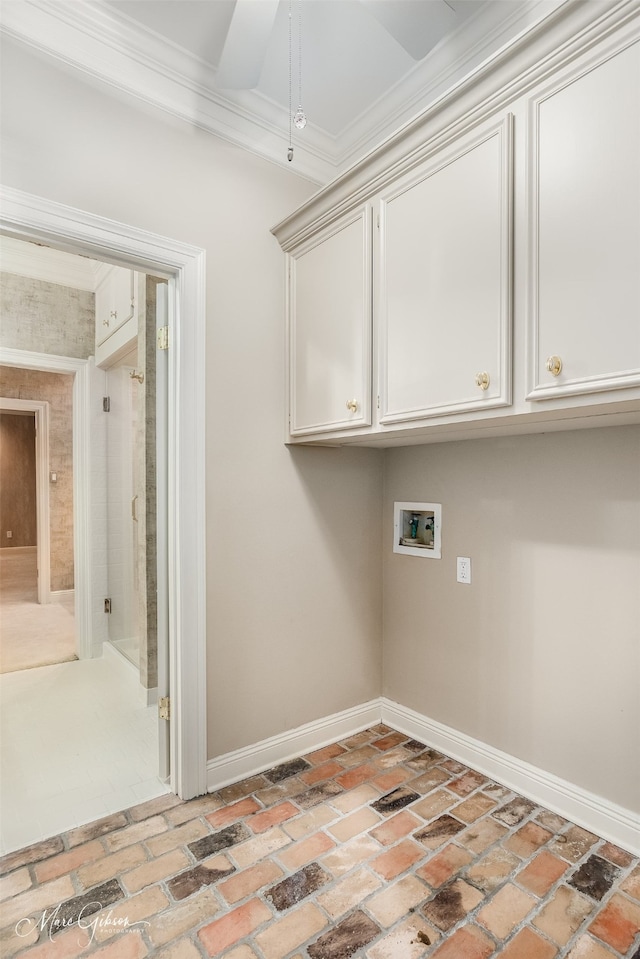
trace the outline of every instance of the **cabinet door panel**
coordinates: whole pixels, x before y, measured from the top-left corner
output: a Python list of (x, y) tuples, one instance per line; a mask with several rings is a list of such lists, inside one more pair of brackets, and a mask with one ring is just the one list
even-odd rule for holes
[[(640, 385), (640, 43), (636, 42), (595, 65), (564, 75), (530, 103), (529, 151), (531, 176), (530, 288), (529, 317), (530, 330), (529, 399), (535, 399)], [(555, 374), (546, 368), (550, 356), (560, 358), (563, 367)]]
[(108, 338), (112, 331), (110, 326), (111, 322), (112, 299), (111, 292), (111, 288), (107, 278), (96, 288), (95, 295), (95, 334), (96, 347), (100, 346)]
[(115, 314), (111, 328), (112, 333), (133, 317), (134, 313), (134, 274), (133, 270), (115, 267), (112, 279), (113, 312)]
[[(432, 161), (421, 177), (383, 201), (382, 242), (383, 278), (381, 296), (383, 319), (383, 422), (395, 422), (510, 403), (509, 346), (511, 315), (511, 128), (510, 117), (443, 160)], [(487, 373), (489, 386), (483, 390), (476, 382), (477, 376)]]
[(116, 267), (110, 267), (106, 275), (97, 288), (95, 295), (96, 346), (102, 345), (115, 331), (119, 329), (134, 316), (135, 309), (134, 298), (134, 271), (128, 269)]
[(347, 429), (371, 424), (371, 219), (369, 207), (314, 241), (314, 245), (291, 258), (290, 375), (290, 431), (292, 435)]

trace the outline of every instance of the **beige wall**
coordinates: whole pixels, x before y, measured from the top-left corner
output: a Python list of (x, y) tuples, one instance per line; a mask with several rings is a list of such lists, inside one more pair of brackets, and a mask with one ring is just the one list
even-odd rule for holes
[[(3, 412), (0, 415), (0, 548), (32, 547), (37, 545), (36, 474), (35, 441), (35, 418), (33, 414), (25, 415)], [(11, 538), (7, 538), (7, 532), (11, 532)]]
[(73, 375), (51, 373), (0, 366), (0, 396), (49, 402), (49, 469), (57, 473), (57, 482), (49, 485), (50, 532), (50, 587), (53, 591), (74, 589), (73, 500), (73, 465), (72, 404)]
[(95, 328), (94, 294), (37, 279), (6, 273), (0, 276), (0, 314), (2, 318), (2, 347), (52, 354), (84, 359), (94, 354)]
[[(389, 698), (626, 807), (640, 809), (637, 763), (640, 742), (640, 427), (625, 427), (452, 443), (387, 452), (384, 503), (384, 692)], [(442, 559), (438, 561), (392, 554), (393, 502), (399, 500), (433, 501), (442, 503)], [(472, 557), (472, 585), (456, 583), (456, 556)]]
[(167, 116), (76, 79), (7, 42), (2, 61), (4, 87), (2, 154), (3, 181), (8, 185), (206, 248), (207, 254), (207, 396), (206, 401), (208, 669), (208, 754), (212, 757), (378, 696), (381, 688), (381, 628), (380, 509), (383, 456), (373, 451), (289, 451), (284, 445), (283, 255), (268, 229), (313, 192), (313, 186), (285, 170)]

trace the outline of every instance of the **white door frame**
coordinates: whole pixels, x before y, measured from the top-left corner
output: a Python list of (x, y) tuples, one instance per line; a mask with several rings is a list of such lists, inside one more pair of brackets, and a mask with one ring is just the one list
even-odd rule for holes
[[(172, 705), (171, 740), (171, 787), (183, 800), (206, 792), (206, 642), (205, 446), (204, 413), (205, 401), (205, 250), (14, 189), (0, 186), (0, 231), (23, 240), (37, 240), (72, 253), (88, 255), (120, 265), (168, 277), (170, 291), (168, 377), (168, 500), (167, 539), (168, 543), (170, 687)], [(78, 406), (78, 412), (88, 420), (88, 392)], [(76, 372), (76, 382), (87, 376), (87, 361), (82, 369)]]
[[(37, 559), (37, 581), (38, 603), (45, 604), (50, 603), (50, 529), (49, 506), (49, 407), (48, 401), (27, 400), (15, 398), (0, 397), (0, 410), (4, 412), (22, 412), (33, 413), (35, 417), (36, 441), (35, 445), (36, 475), (36, 537)], [(2, 352), (0, 348), (0, 360)]]

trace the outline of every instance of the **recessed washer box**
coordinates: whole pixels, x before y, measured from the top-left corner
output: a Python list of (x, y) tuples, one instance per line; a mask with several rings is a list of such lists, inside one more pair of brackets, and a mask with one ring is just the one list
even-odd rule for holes
[(394, 552), (402, 553), (407, 555), (441, 559), (441, 504), (429, 503), (395, 502), (394, 507)]

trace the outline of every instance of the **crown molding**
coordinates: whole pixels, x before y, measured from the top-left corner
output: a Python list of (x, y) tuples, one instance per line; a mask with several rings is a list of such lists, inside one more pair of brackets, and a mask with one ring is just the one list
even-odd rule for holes
[(19, 275), (52, 283), (74, 289), (95, 293), (101, 264), (89, 258), (71, 254), (45, 246), (23, 241), (3, 235), (0, 239), (0, 272)]
[(399, 129), (316, 193), (271, 230), (286, 253), (330, 223), (373, 199), (390, 181), (407, 173), (433, 153), (444, 148), (473, 123), (488, 119), (562, 66), (567, 64), (615, 31), (639, 19), (640, 0), (612, 0), (606, 3), (577, 0), (559, 3), (551, 14), (498, 51)]
[(342, 131), (338, 138), (343, 147), (338, 162), (341, 173), (417, 117), (435, 101), (461, 81), (541, 22), (570, 0), (530, 0), (514, 8), (510, 15), (505, 16), (504, 4), (489, 1), (480, 5), (477, 13), (462, 23), (457, 30), (445, 38), (421, 61), (353, 124), (349, 131)]
[(295, 143), (294, 162), (287, 162), (289, 117), (285, 109), (257, 91), (225, 91), (223, 96), (215, 85), (216, 72), (208, 63), (100, 1), (79, 4), (76, 0), (24, 0), (5, 5), (2, 14), (2, 32), (73, 68), (288, 169), (320, 186), (326, 184), (395, 132), (491, 56), (564, 4), (576, 0), (528, 0), (505, 18), (504, 4), (493, 0), (481, 4), (477, 14), (466, 21), (366, 112), (335, 138), (310, 123)]
[(296, 142), (294, 160), (291, 164), (286, 159), (288, 143), (288, 113), (265, 97), (252, 91), (234, 91), (224, 97), (214, 88), (215, 71), (205, 62), (126, 17), (107, 9), (100, 3), (84, 4), (66, 0), (25, 0), (18, 4), (7, 4), (2, 12), (1, 32), (52, 57), (62, 63), (128, 93), (177, 117), (287, 168), (317, 184), (324, 183), (336, 174), (334, 139), (309, 124), (303, 142)]

